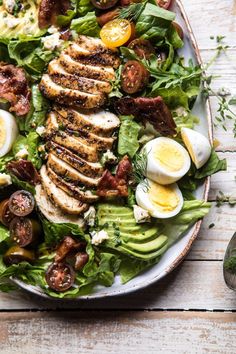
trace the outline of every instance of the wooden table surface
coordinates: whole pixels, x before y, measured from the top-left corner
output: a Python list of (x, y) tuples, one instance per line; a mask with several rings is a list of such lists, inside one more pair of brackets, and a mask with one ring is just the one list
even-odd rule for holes
[[(90, 353), (188, 353), (236, 353), (236, 294), (225, 287), (222, 274), (222, 261), (228, 241), (236, 230), (236, 207), (230, 207), (227, 203), (217, 208), (215, 201), (219, 190), (236, 195), (236, 142), (232, 130), (233, 125), (230, 121), (226, 131), (219, 128), (215, 130), (215, 137), (221, 143), (218, 147), (219, 155), (228, 159), (228, 171), (213, 176), (209, 199), (214, 203), (209, 216), (205, 218), (199, 235), (186, 259), (177, 270), (160, 282), (142, 291), (123, 297), (68, 305), (45, 301), (22, 292), (7, 294), (0, 294), (0, 353), (18, 354), (25, 353), (79, 353), (83, 354)], [(236, 95), (236, 0), (183, 0), (184, 4), (195, 34), (204, 60), (211, 58), (214, 52), (215, 42), (210, 39), (211, 35), (225, 35), (229, 48), (226, 55), (222, 55), (211, 69), (214, 74), (221, 75), (214, 82), (214, 88), (227, 87)], [(217, 110), (217, 99), (212, 96), (211, 101), (214, 117)], [(209, 229), (211, 223), (216, 225)]]

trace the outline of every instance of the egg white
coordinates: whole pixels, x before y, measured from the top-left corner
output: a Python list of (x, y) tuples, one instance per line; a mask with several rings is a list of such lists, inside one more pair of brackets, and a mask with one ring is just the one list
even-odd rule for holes
[(0, 157), (2, 157), (6, 155), (11, 149), (14, 142), (18, 134), (18, 129), (16, 121), (14, 116), (8, 112), (4, 110), (0, 110), (0, 130), (2, 130), (5, 135), (5, 139), (4, 140), (0, 146)]
[(164, 219), (170, 218), (176, 216), (181, 210), (183, 206), (184, 200), (183, 201), (183, 196), (177, 184), (175, 183), (164, 187), (172, 189), (171, 190), (178, 196), (179, 200), (178, 204), (175, 209), (174, 209), (170, 211), (164, 211), (163, 209), (163, 212), (155, 207), (155, 206), (152, 202), (149, 197), (148, 189), (149, 183), (156, 183), (151, 181), (147, 179), (146, 179), (138, 185), (136, 189), (136, 199), (137, 205), (146, 210), (147, 210), (150, 215), (155, 218)]
[(191, 158), (197, 169), (201, 168), (207, 162), (210, 157), (212, 148), (208, 139), (202, 134), (198, 132), (188, 128), (182, 128), (181, 131), (181, 135), (185, 145), (191, 157)]
[[(145, 176), (154, 181), (160, 184), (165, 185), (171, 184), (179, 180), (187, 173), (190, 168), (191, 164), (191, 160), (189, 155), (186, 149), (180, 144), (174, 140), (169, 138), (161, 137), (156, 138), (150, 141), (144, 146), (144, 150), (147, 155), (147, 164), (145, 174)], [(177, 171), (170, 171), (166, 169), (158, 162), (154, 156), (155, 148), (159, 144), (163, 142), (178, 149), (181, 153), (183, 157), (184, 161), (183, 167)]]

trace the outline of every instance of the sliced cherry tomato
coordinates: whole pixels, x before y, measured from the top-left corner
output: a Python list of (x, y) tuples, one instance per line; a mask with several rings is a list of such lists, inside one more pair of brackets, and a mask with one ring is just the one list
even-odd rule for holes
[(4, 226), (8, 227), (12, 219), (15, 217), (14, 214), (12, 214), (9, 208), (9, 199), (4, 199), (0, 204), (0, 221)]
[(103, 27), (105, 24), (114, 19), (118, 16), (119, 12), (118, 8), (113, 10), (109, 11), (101, 14), (101, 15), (97, 17), (97, 21), (100, 26)]
[(141, 39), (136, 39), (129, 43), (128, 47), (134, 51), (139, 58), (145, 59), (143, 58), (149, 59), (152, 54), (155, 54), (155, 50), (150, 41), (149, 40)]
[(118, 47), (124, 44), (128, 41), (131, 36), (132, 29), (129, 21), (125, 19), (115, 19), (111, 21), (110, 21), (104, 25), (100, 32), (100, 36), (103, 42), (109, 47)]
[(111, 8), (117, 4), (118, 0), (91, 0), (91, 2), (94, 6), (95, 7), (99, 9), (105, 10)]
[(139, 62), (134, 60), (129, 60), (124, 66), (121, 76), (121, 86), (123, 91), (129, 94), (133, 94), (138, 92), (142, 90), (148, 82), (149, 76), (149, 74), (145, 67), (140, 63)]
[(27, 250), (18, 246), (14, 246), (8, 249), (8, 250), (3, 257), (4, 262), (6, 265), (17, 264), (24, 261), (31, 263), (34, 262), (35, 258), (35, 254), (33, 251)]
[(12, 213), (17, 216), (24, 216), (28, 215), (33, 211), (35, 204), (34, 198), (33, 198), (32, 194), (27, 191), (23, 190), (19, 190), (12, 194), (9, 201), (9, 208)]
[(52, 263), (49, 267), (46, 272), (46, 281), (50, 288), (58, 292), (63, 292), (69, 289), (73, 284), (75, 280), (75, 273), (73, 269), (69, 264), (63, 263)]
[(184, 33), (182, 28), (178, 23), (174, 22), (172, 22), (172, 23), (176, 30), (180, 38), (183, 39), (184, 37)]
[(75, 256), (75, 270), (80, 270), (84, 267), (87, 262), (88, 262), (89, 258), (88, 254), (85, 252), (78, 252)]
[(172, 2), (172, 0), (156, 0), (158, 5), (163, 8), (165, 9), (169, 9), (170, 6)]
[(33, 243), (35, 243), (39, 237), (41, 232), (41, 227), (38, 221), (31, 219), (23, 217), (16, 217), (11, 221), (10, 226), (10, 236), (11, 240), (21, 247), (25, 247)]

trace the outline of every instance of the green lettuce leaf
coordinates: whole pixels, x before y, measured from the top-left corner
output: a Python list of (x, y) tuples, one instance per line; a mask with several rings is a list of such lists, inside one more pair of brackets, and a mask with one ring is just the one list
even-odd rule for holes
[(209, 161), (208, 159), (208, 161), (204, 166), (195, 173), (194, 177), (197, 179), (202, 179), (212, 175), (220, 171), (224, 171), (227, 170), (227, 163), (226, 159), (224, 159), (220, 160), (217, 154), (213, 148)]
[(93, 6), (90, 1), (91, 0), (72, 0), (71, 3), (71, 5), (72, 9), (69, 9), (66, 13), (65, 15), (59, 15), (57, 18), (57, 24), (62, 27), (64, 27), (68, 26), (76, 15), (77, 13), (79, 16), (83, 16), (86, 15), (89, 11), (93, 10)]
[(4, 241), (9, 238), (9, 230), (4, 226), (0, 224), (0, 243)]
[(141, 128), (139, 124), (134, 121), (133, 121), (131, 117), (127, 116), (128, 117), (122, 117), (119, 131), (118, 144), (118, 151), (119, 155), (123, 155), (127, 154), (132, 158), (138, 150), (139, 148), (138, 136)]
[(88, 12), (85, 16), (72, 20), (70, 28), (80, 34), (86, 35), (94, 37), (98, 37), (100, 32), (100, 28), (97, 22), (96, 15), (95, 17), (95, 12)]

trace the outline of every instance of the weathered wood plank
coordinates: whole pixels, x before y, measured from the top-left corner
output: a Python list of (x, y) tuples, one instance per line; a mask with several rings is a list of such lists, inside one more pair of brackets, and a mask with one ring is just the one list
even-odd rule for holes
[(80, 312), (63, 312), (61, 313), (18, 313), (1, 315), (0, 338), (1, 351), (5, 354), (25, 353), (30, 354), (52, 354), (63, 348), (63, 354), (84, 353), (115, 353), (119, 352), (132, 353), (179, 353), (183, 354), (200, 353), (231, 354), (236, 352), (235, 332), (236, 328), (236, 313), (222, 313), (174, 312), (170, 313), (162, 312), (116, 312), (116, 314), (108, 312), (92, 312), (88, 313)]
[(1, 294), (0, 299), (0, 309), (8, 310), (33, 309), (56, 309), (60, 308), (85, 309), (170, 309), (174, 310), (179, 309), (193, 310), (197, 309), (200, 310), (204, 309), (211, 310), (236, 310), (236, 294), (227, 288), (223, 281), (222, 268), (222, 261), (185, 261), (180, 267), (161, 281), (147, 288), (123, 297), (109, 298), (105, 300), (70, 302), (64, 302), (46, 301), (22, 292), (6, 294)]
[(235, 34), (236, 30), (236, 4), (234, 0), (229, 0), (225, 1), (219, 0), (200, 0), (196, 1), (182, 0), (191, 24), (195, 35), (200, 49), (205, 49), (214, 48), (214, 41), (210, 40), (210, 36), (225, 35), (227, 38), (228, 43), (232, 46), (236, 46), (236, 38)]

